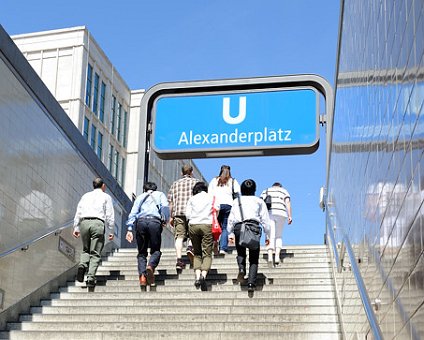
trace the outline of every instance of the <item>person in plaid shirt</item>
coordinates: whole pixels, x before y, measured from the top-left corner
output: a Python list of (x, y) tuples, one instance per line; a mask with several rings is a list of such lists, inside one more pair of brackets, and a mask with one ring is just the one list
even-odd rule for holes
[(174, 229), (175, 246), (177, 259), (176, 266), (177, 272), (185, 268), (185, 264), (182, 260), (182, 251), (184, 242), (186, 239), (188, 244), (187, 253), (192, 263), (193, 253), (191, 243), (188, 237), (188, 222), (186, 218), (185, 213), (187, 202), (192, 196), (192, 191), (194, 186), (199, 180), (192, 177), (193, 167), (188, 164), (184, 164), (182, 168), (182, 178), (181, 178), (173, 183), (168, 193), (168, 199), (171, 217), (170, 224)]

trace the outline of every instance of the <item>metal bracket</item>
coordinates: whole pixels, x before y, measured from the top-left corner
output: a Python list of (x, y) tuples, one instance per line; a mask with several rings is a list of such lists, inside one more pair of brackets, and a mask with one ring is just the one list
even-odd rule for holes
[(375, 299), (373, 299), (375, 300), (371, 303), (374, 308), (375, 311), (379, 311), (381, 308), (381, 299), (377, 298)]
[(320, 115), (319, 118), (319, 122), (321, 126), (324, 126), (326, 123), (327, 121), (325, 113), (324, 115)]

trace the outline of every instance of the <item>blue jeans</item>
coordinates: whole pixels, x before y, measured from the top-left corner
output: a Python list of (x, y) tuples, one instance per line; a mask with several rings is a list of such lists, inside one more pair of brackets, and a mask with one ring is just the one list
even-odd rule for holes
[(157, 267), (159, 263), (161, 256), (161, 240), (162, 228), (161, 224), (160, 219), (156, 218), (142, 218), (137, 220), (136, 231), (136, 236), (138, 251), (137, 260), (138, 258), (138, 268), (139, 274), (146, 274), (147, 264), (147, 257), (148, 253), (147, 250), (150, 246), (150, 257), (149, 264), (153, 269)]
[(220, 249), (224, 251), (228, 251), (228, 234), (227, 227), (228, 219), (232, 206), (230, 205), (225, 204), (221, 204), (218, 216), (218, 221), (221, 226), (222, 230), (222, 233), (220, 239)]

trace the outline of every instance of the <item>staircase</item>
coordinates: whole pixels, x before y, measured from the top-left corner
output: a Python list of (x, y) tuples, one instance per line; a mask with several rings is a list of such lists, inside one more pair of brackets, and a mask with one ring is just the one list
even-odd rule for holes
[(51, 299), (41, 301), (41, 306), (32, 307), (29, 315), (21, 315), (20, 322), (8, 324), (8, 331), (0, 334), (1, 339), (61, 339), (91, 339), (195, 339), (203, 340), (214, 339), (342, 339), (338, 317), (329, 257), (325, 246), (288, 246), (281, 254), (282, 261), (278, 267), (268, 269), (266, 252), (261, 251), (257, 288), (253, 294), (247, 292), (247, 287), (236, 282), (237, 270), (235, 251), (225, 256), (217, 256), (213, 259), (212, 268), (207, 277), (208, 291), (203, 292), (194, 288), (194, 272), (187, 268), (178, 275), (175, 269), (175, 250), (164, 248), (161, 262), (156, 273), (156, 287), (150, 287), (143, 292), (139, 288), (135, 249), (120, 249), (104, 259), (98, 271), (98, 285), (91, 291), (79, 282), (70, 282), (58, 292), (51, 294)]

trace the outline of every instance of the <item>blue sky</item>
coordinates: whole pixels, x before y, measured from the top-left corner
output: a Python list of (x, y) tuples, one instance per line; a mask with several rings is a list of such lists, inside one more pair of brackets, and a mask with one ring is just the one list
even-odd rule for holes
[[(89, 30), (131, 89), (147, 89), (158, 83), (165, 82), (272, 76), (313, 73), (322, 76), (334, 85), (338, 36), (339, 0), (215, 0), (211, 1), (193, 0), (163, 0), (99, 1), (3, 0), (1, 4), (0, 23), (10, 35), (85, 25)], [(279, 180), (292, 196), (293, 224), (285, 228), (283, 238), (284, 244), (322, 244), (325, 227), (324, 213), (318, 207), (319, 188), (325, 185), (325, 132), (321, 127), (321, 141), (319, 150), (311, 155), (244, 158), (206, 159), (195, 161), (208, 180), (217, 175), (222, 164), (230, 164), (233, 176), (240, 181), (251, 177), (256, 181), (259, 193), (274, 182)]]

